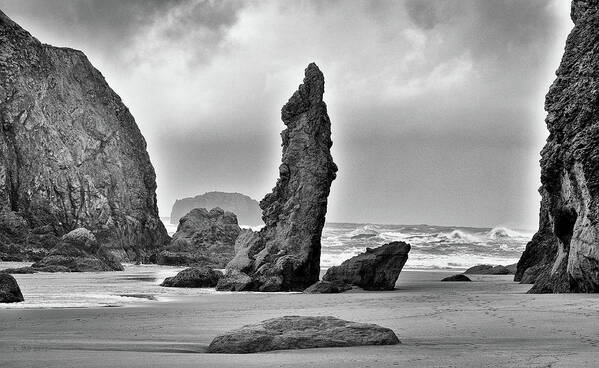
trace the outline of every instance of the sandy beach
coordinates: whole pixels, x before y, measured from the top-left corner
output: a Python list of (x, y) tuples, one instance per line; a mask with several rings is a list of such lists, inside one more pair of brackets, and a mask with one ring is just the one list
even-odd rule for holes
[[(296, 293), (228, 293), (181, 295), (161, 301), (151, 301), (119, 307), (87, 308), (16, 309), (0, 310), (0, 367), (7, 367), (224, 367), (233, 366), (256, 367), (379, 367), (394, 366), (419, 367), (592, 367), (599, 358), (599, 295), (525, 295), (529, 286), (513, 283), (510, 276), (473, 276), (472, 283), (447, 283), (438, 281), (450, 273), (405, 271), (400, 275), (396, 290), (391, 292), (352, 292), (334, 295), (307, 295)], [(395, 346), (315, 349), (242, 355), (208, 354), (204, 352), (213, 337), (230, 329), (282, 315), (330, 315), (349, 320), (376, 323), (394, 330), (403, 343)]]

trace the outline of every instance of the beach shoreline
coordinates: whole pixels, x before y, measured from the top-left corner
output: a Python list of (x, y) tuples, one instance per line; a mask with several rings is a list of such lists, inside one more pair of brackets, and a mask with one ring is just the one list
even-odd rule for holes
[[(550, 295), (531, 295), (526, 293), (530, 286), (513, 283), (510, 276), (472, 276), (473, 282), (459, 283), (439, 282), (451, 272), (402, 271), (395, 290), (390, 292), (351, 292), (339, 294), (265, 293), (214, 293), (176, 296), (167, 301), (146, 300), (119, 308), (93, 307), (83, 308), (10, 309), (0, 310), (0, 367), (90, 367), (123, 366), (131, 367), (190, 366), (223, 367), (234, 366), (255, 367), (440, 366), (481, 367), (565, 367), (590, 366), (599, 355), (598, 323), (595, 318), (599, 311), (599, 295), (585, 294)], [(360, 322), (376, 323), (394, 330), (403, 344), (394, 346), (315, 349), (273, 352), (247, 355), (205, 354), (206, 347), (216, 335), (243, 325), (285, 315), (328, 315)]]

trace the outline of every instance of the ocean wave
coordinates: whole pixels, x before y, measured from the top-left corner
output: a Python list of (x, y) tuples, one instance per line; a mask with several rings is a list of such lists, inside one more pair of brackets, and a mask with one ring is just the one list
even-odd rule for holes
[(460, 230), (456, 229), (457, 230), (454, 230), (449, 233), (441, 233), (438, 235), (452, 241), (464, 241), (474, 243), (481, 242), (481, 239), (477, 236), (473, 234)]
[(499, 226), (493, 228), (487, 233), (487, 237), (491, 239), (519, 238), (528, 238), (532, 237), (532, 233), (522, 232), (510, 229), (506, 227)]
[(353, 239), (361, 239), (373, 237), (379, 235), (378, 229), (376, 225), (368, 224), (353, 230), (347, 234), (347, 236)]

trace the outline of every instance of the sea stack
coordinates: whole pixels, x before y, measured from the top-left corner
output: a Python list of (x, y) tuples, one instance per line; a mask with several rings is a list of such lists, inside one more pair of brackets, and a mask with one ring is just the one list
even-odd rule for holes
[(227, 266), (227, 272), (216, 288), (222, 290), (287, 291), (293, 290), (300, 291), (318, 281), (320, 269), (321, 235), (327, 209), (327, 200), (332, 182), (336, 176), (337, 168), (329, 152), (332, 145), (330, 123), (323, 97), (324, 91), (324, 75), (313, 62), (306, 69), (303, 83), (283, 107), (281, 112), (282, 120), (287, 127), (282, 133), (282, 162), (279, 168), (280, 176), (273, 191), (260, 202), (265, 227), (258, 233), (246, 233), (239, 237), (235, 246), (236, 256)]
[(118, 95), (109, 87), (101, 73), (95, 69), (81, 51), (42, 44), (0, 11), (0, 258), (14, 260), (41, 260), (59, 242), (62, 236), (77, 228), (83, 227), (91, 231), (99, 244), (122, 261), (143, 261), (147, 255), (168, 241), (168, 235), (158, 216), (155, 173), (146, 150), (146, 143), (133, 117)]
[(545, 109), (548, 113), (545, 121), (549, 131), (547, 142), (541, 154), (541, 202), (539, 230), (528, 245), (519, 262), (515, 280), (535, 284), (530, 292), (539, 293), (583, 292), (599, 292), (599, 103), (599, 50), (597, 46), (597, 26), (599, 22), (599, 0), (574, 0), (570, 11), (574, 26), (568, 38), (561, 63), (556, 73), (557, 77), (546, 96)]

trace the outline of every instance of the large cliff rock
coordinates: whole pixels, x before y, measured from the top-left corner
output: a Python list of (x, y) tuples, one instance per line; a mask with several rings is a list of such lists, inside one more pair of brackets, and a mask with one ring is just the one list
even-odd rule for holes
[[(280, 176), (272, 193), (266, 195), (260, 203), (262, 209), (265, 226), (259, 233), (250, 233), (239, 237), (236, 246), (237, 252), (235, 257), (227, 266), (227, 274), (233, 276), (239, 289), (239, 280), (250, 279), (241, 289), (248, 290), (271, 291), (302, 290), (319, 280), (320, 267), (321, 235), (327, 209), (327, 200), (332, 182), (335, 178), (337, 169), (331, 157), (330, 150), (332, 143), (330, 136), (330, 122), (323, 99), (324, 89), (324, 76), (317, 66), (312, 63), (306, 69), (303, 83), (282, 109), (282, 119), (287, 127), (281, 134), (283, 150), (282, 163), (279, 168)], [(229, 276), (225, 275), (216, 288), (227, 289)]]
[(213, 208), (218, 207), (236, 214), (239, 223), (243, 225), (254, 226), (264, 225), (261, 219), (261, 212), (258, 201), (255, 200), (248, 196), (238, 193), (212, 192), (208, 192), (191, 198), (185, 198), (176, 200), (172, 208), (170, 220), (171, 224), (177, 224), (182, 217), (194, 208)]
[(323, 277), (323, 281), (332, 282), (340, 282), (358, 286), (366, 290), (393, 290), (400, 273), (408, 258), (408, 254), (411, 248), (410, 244), (403, 242), (392, 242), (373, 249), (367, 247), (366, 252), (360, 254), (345, 261), (340, 265), (329, 268)]
[(235, 253), (235, 242), (241, 231), (237, 221), (236, 215), (220, 208), (214, 208), (209, 211), (204, 208), (195, 208), (181, 218), (176, 232), (173, 236), (170, 244), (160, 251), (157, 256), (157, 263), (168, 265), (192, 265), (207, 266), (217, 268), (224, 268), (233, 257)]
[(98, 241), (123, 260), (142, 260), (147, 253), (166, 242), (169, 238), (157, 214), (155, 173), (146, 150), (146, 143), (129, 111), (120, 98), (108, 85), (100, 72), (93, 67), (81, 51), (42, 44), (0, 11), (0, 257), (7, 260), (27, 259), (40, 260), (58, 242), (61, 236), (78, 227), (84, 227), (92, 230)]
[(548, 114), (545, 121), (550, 134), (541, 155), (541, 186), (540, 191), (542, 196), (539, 231), (528, 245), (518, 265), (516, 279), (535, 283), (530, 292), (599, 292), (599, 51), (597, 40), (599, 21), (599, 0), (573, 0), (571, 16), (575, 26), (568, 38), (564, 54), (555, 79), (546, 97), (545, 108)]

